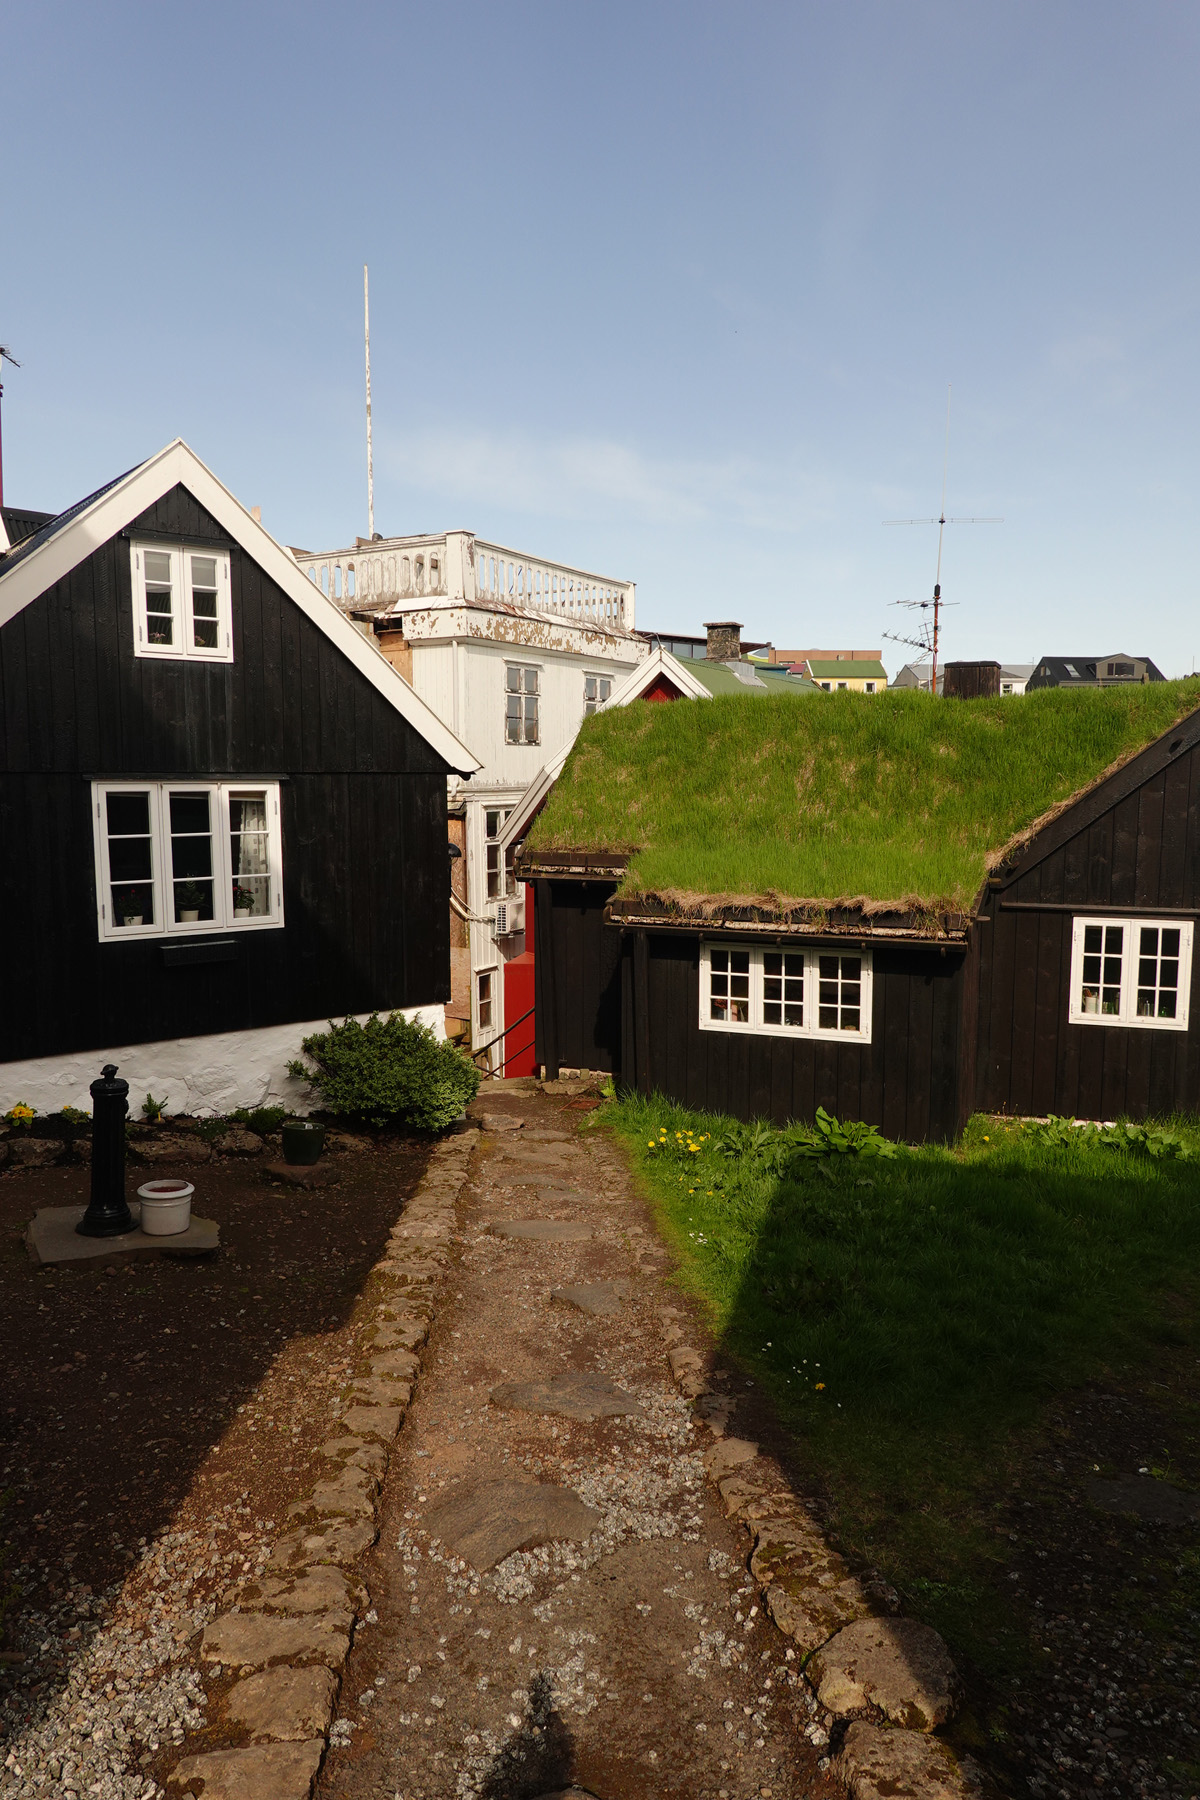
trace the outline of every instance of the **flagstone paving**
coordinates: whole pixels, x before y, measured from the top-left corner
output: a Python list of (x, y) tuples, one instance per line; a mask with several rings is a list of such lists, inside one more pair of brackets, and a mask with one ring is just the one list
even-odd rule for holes
[(462, 1246), (423, 1355), (422, 1375), (382, 1488), (379, 1543), (359, 1567), (372, 1601), (344, 1668), (338, 1714), (316, 1793), (324, 1800), (524, 1800), (576, 1789), (602, 1800), (749, 1800), (842, 1794), (803, 1731), (813, 1729), (813, 1703), (796, 1675), (797, 1650), (761, 1612), (747, 1569), (748, 1538), (722, 1511), (701, 1460), (714, 1441), (678, 1390), (667, 1358), (662, 1309), (674, 1298), (644, 1212), (613, 1147), (556, 1129), (559, 1109), (539, 1095), (489, 1092), (473, 1184), (460, 1208)]

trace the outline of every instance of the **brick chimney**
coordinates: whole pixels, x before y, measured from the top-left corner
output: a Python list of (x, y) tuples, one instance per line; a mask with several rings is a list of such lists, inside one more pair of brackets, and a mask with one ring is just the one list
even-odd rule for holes
[(707, 641), (706, 659), (726, 662), (741, 659), (740, 633), (742, 628), (741, 622), (706, 622)]

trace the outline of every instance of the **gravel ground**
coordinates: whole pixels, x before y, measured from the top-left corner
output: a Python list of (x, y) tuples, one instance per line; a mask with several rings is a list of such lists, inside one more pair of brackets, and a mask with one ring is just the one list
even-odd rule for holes
[[(840, 1793), (824, 1769), (825, 1733), (796, 1671), (797, 1653), (762, 1614), (746, 1569), (749, 1540), (722, 1512), (700, 1463), (711, 1438), (676, 1391), (668, 1370), (660, 1315), (679, 1300), (665, 1279), (668, 1264), (614, 1146), (573, 1138), (574, 1116), (538, 1097), (509, 1093), (484, 1099), (471, 1110), (508, 1111), (527, 1122), (520, 1134), (485, 1133), (464, 1213), (461, 1255), (441, 1300), (421, 1379), (385, 1483), (379, 1543), (363, 1568), (378, 1623), (355, 1637), (318, 1795), (332, 1800), (520, 1800), (575, 1782), (606, 1800), (798, 1799)], [(515, 1553), (482, 1574), (425, 1528), (431, 1507), (484, 1479), (548, 1482), (574, 1490), (601, 1518), (589, 1538)], [(638, 1415), (588, 1421), (499, 1409), (488, 1397), (495, 1386), (558, 1371), (606, 1375), (638, 1403)], [(628, 1279), (631, 1293), (617, 1316), (593, 1318), (551, 1299), (551, 1290), (571, 1282)], [(531, 1217), (588, 1222), (595, 1235), (583, 1243), (534, 1243), (495, 1236), (490, 1221)]]
[[(362, 1330), (355, 1309), (360, 1290), (427, 1159), (424, 1145), (388, 1140), (358, 1145), (335, 1164), (339, 1184), (312, 1194), (268, 1184), (254, 1162), (211, 1164), (191, 1175), (222, 1228), (223, 1249), (202, 1264), (164, 1259), (114, 1270), (39, 1271), (28, 1260), (18, 1237), (35, 1208), (86, 1197), (87, 1170), (69, 1168), (0, 1176), (0, 1228), (7, 1232), (0, 1272), (0, 1342), (15, 1403), (0, 1411), (0, 1474), (10, 1497), (2, 1518), (10, 1554), (0, 1580), (18, 1592), (5, 1620), (0, 1678), (0, 1800), (53, 1795), (139, 1800), (159, 1794), (186, 1732), (190, 1747), (205, 1748), (206, 1704), (196, 1653), (199, 1634), (233, 1581), (258, 1570), (283, 1526), (287, 1504), (328, 1471), (317, 1452), (339, 1410)], [(220, 1696), (209, 1673), (209, 1701)]]

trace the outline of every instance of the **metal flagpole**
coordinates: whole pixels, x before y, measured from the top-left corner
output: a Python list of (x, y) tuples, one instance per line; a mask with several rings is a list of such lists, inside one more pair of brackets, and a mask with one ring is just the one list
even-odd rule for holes
[(365, 352), (366, 428), (367, 454), (368, 518), (368, 539), (374, 538), (373, 470), (369, 317), (368, 266), (364, 263), (364, 318)]

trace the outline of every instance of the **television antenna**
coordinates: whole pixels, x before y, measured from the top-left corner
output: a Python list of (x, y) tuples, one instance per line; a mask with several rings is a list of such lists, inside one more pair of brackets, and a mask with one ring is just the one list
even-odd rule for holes
[[(14, 368), (19, 368), (21, 365), (8, 346), (0, 344), (0, 377), (3, 373), (3, 365), (4, 361), (11, 363)], [(2, 437), (0, 437), (0, 505), (3, 505), (3, 468)], [(2, 379), (0, 382), (0, 401), (2, 401), (3, 391)]]
[(959, 603), (942, 600), (940, 579), (944, 534), (946, 524), (999, 524), (1004, 522), (1002, 517), (965, 516), (948, 517), (945, 513), (948, 467), (949, 432), (952, 384), (948, 384), (941, 508), (938, 517), (885, 520), (884, 525), (936, 524), (939, 529), (935, 581), (931, 599), (918, 601), (904, 600), (892, 604), (932, 613), (932, 619), (922, 619), (916, 637), (887, 632), (883, 634), (885, 638), (914, 647), (932, 659), (930, 690), (935, 697), (937, 692), (937, 671), (942, 609)]
[(368, 265), (364, 263), (364, 318), (366, 429), (368, 508), (368, 540), (374, 540), (374, 505), (372, 427), (370, 354)]

